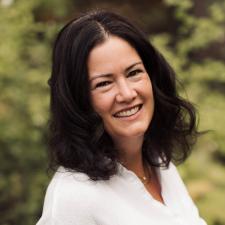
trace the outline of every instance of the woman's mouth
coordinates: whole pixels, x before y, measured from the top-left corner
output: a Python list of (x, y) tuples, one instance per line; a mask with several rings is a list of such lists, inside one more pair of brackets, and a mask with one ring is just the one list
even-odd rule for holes
[(120, 118), (125, 117), (129, 117), (134, 115), (141, 109), (142, 105), (142, 104), (138, 105), (137, 105), (129, 109), (124, 110), (119, 112), (114, 115), (114, 116), (118, 118), (118, 117)]

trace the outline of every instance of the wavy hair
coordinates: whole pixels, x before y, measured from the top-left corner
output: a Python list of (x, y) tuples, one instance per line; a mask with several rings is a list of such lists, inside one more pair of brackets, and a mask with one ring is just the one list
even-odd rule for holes
[(170, 161), (177, 163), (183, 163), (189, 154), (198, 134), (196, 123), (196, 111), (192, 104), (178, 95), (176, 86), (177, 82), (175, 74), (173, 70), (163, 57), (153, 46), (149, 41), (145, 34), (125, 18), (112, 12), (104, 11), (92, 11), (73, 20), (66, 24), (59, 33), (56, 39), (53, 51), (52, 72), (49, 82), (51, 95), (50, 112), (49, 141), (50, 167), (55, 168), (58, 166), (63, 166), (68, 169), (85, 173), (93, 180), (107, 180), (113, 175), (117, 173), (118, 152), (114, 147), (111, 137), (104, 131), (101, 118), (94, 111), (90, 99), (90, 90), (88, 78), (87, 59), (91, 50), (97, 45), (104, 42), (107, 38), (107, 34), (117, 36), (125, 40), (136, 49), (142, 60), (146, 70), (150, 77), (152, 84), (155, 106), (153, 117), (148, 129), (145, 134), (142, 150), (144, 160), (151, 166), (164, 167), (168, 167)]

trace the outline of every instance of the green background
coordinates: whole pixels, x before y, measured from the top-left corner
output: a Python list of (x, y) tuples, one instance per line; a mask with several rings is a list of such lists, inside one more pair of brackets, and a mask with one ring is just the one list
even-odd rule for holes
[(186, 91), (180, 89), (180, 93), (194, 103), (199, 112), (199, 130), (211, 130), (207, 134), (201, 137), (194, 148), (193, 153), (186, 163), (178, 167), (191, 195), (198, 206), (202, 217), (206, 219), (209, 225), (225, 225), (225, 113), (225, 10), (225, 0), (219, 0), (132, 0), (128, 1), (70, 0), (0, 0), (0, 156), (0, 225), (30, 225), (35, 224), (41, 214), (45, 190), (51, 177), (47, 172), (47, 133), (49, 110), (49, 92), (47, 81), (50, 74), (52, 45), (56, 34), (66, 21), (89, 9), (104, 8), (118, 12), (130, 18), (146, 31), (150, 39), (172, 65), (183, 83)]

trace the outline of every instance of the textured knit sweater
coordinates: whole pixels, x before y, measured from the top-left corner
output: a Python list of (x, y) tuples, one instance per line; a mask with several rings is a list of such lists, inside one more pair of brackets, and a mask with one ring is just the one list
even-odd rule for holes
[(119, 172), (107, 181), (91, 181), (85, 173), (69, 172), (61, 166), (54, 176), (48, 187), (45, 198), (43, 213), (37, 225), (206, 225), (205, 221), (200, 217), (197, 209), (189, 195), (181, 179), (175, 166), (171, 162), (168, 169), (157, 168), (156, 171), (161, 187), (161, 194), (165, 203), (163, 204), (153, 198), (139, 179), (132, 171), (128, 170), (119, 163)]

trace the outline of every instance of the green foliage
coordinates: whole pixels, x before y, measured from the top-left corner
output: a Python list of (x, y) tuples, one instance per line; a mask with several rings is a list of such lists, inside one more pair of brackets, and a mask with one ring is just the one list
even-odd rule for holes
[[(0, 184), (0, 202), (1, 206), (0, 215), (1, 224), (33, 224), (35, 218), (40, 210), (40, 206), (43, 199), (44, 185), (47, 181), (46, 175), (42, 172), (47, 163), (45, 150), (46, 148), (46, 128), (48, 116), (48, 107), (49, 101), (47, 83), (47, 79), (49, 75), (50, 43), (53, 35), (53, 31), (45, 31), (47, 26), (35, 22), (32, 11), (35, 6), (35, 2), (24, 1), (20, 0), (7, 7), (0, 6), (0, 19), (1, 29), (0, 36), (1, 40), (0, 47), (0, 87), (1, 91), (0, 100), (0, 137), (1, 159), (0, 169), (2, 178)], [(45, 34), (42, 39), (38, 38), (41, 33)]]
[[(6, 225), (30, 225), (35, 223), (41, 213), (44, 194), (49, 178), (44, 171), (47, 166), (46, 148), (49, 96), (47, 82), (50, 72), (50, 63), (52, 44), (56, 33), (61, 25), (59, 21), (71, 16), (73, 9), (85, 8), (83, 1), (23, 0), (11, 1), (1, 0), (0, 5), (0, 91), (0, 147), (1, 151), (0, 166), (0, 223)], [(180, 89), (182, 95), (187, 96), (199, 108), (200, 120), (199, 128), (213, 130), (200, 139), (196, 146), (194, 153), (184, 166), (180, 168), (182, 174), (194, 199), (199, 206), (202, 216), (207, 219), (209, 225), (224, 224), (225, 218), (221, 209), (225, 207), (224, 201), (225, 197), (224, 191), (225, 183), (224, 179), (225, 173), (224, 163), (225, 159), (225, 133), (223, 112), (225, 111), (225, 66), (223, 62), (225, 49), (224, 45), (225, 1), (214, 1), (209, 6), (206, 16), (197, 17), (193, 15), (193, 2), (189, 0), (164, 0), (165, 6), (173, 10), (174, 18), (179, 25), (175, 34), (167, 33), (155, 35), (152, 40), (176, 70), (180, 80), (185, 84), (186, 92)], [(150, 24), (154, 24), (154, 18), (146, 14), (142, 18), (148, 18)]]
[(225, 159), (225, 128), (224, 130), (225, 119), (223, 115), (225, 110), (225, 65), (223, 61), (225, 58), (225, 51), (221, 51), (223, 55), (218, 59), (211, 54), (205, 54), (201, 55), (202, 52), (209, 52), (213, 50), (214, 46), (218, 47), (218, 53), (220, 48), (224, 49), (225, 32), (224, 28), (225, 20), (225, 2), (220, 3), (215, 2), (208, 7), (208, 16), (197, 18), (189, 12), (194, 6), (190, 0), (181, 1), (177, 0), (165, 0), (165, 3), (174, 8), (175, 18), (179, 21), (180, 25), (175, 37), (170, 34), (161, 34), (154, 36), (153, 41), (172, 65), (177, 73), (179, 78), (184, 84), (186, 92), (181, 90), (182, 95), (189, 98), (196, 106), (199, 111), (200, 119), (199, 126), (200, 130), (211, 130), (208, 134), (200, 138), (193, 154), (185, 165), (181, 167), (181, 171), (188, 185), (191, 194), (198, 205), (203, 217), (206, 218), (209, 224), (224, 224), (225, 217), (221, 209), (225, 207), (225, 195), (224, 191), (225, 183), (225, 169), (224, 165)]

